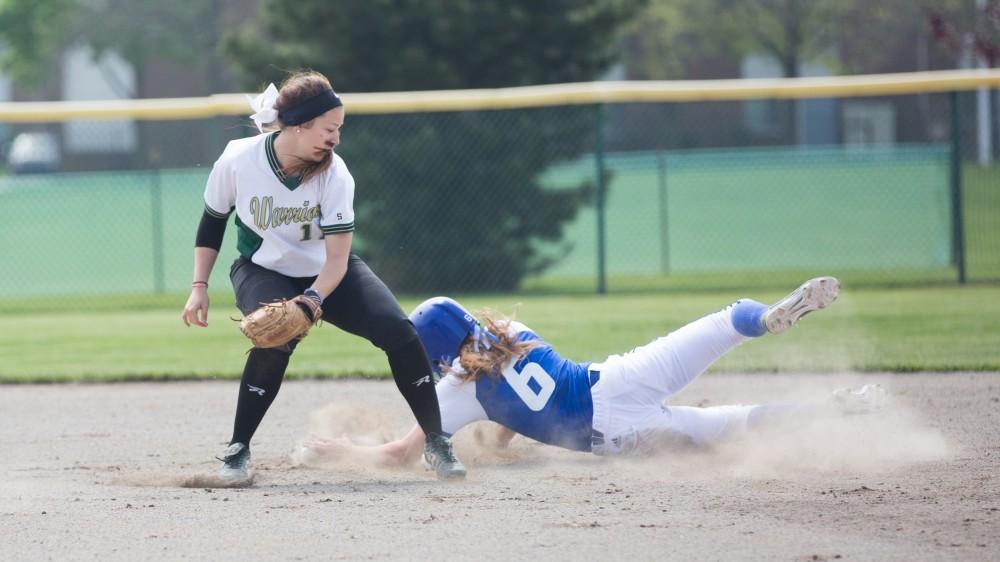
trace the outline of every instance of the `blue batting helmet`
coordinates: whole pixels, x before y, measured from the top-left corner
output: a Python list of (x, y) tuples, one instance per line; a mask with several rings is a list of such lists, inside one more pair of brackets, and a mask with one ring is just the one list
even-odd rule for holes
[(479, 323), (472, 314), (456, 301), (447, 297), (436, 297), (427, 300), (417, 306), (409, 316), (417, 331), (435, 371), (440, 372), (440, 365), (450, 365), (456, 356), (466, 338), (479, 332)]

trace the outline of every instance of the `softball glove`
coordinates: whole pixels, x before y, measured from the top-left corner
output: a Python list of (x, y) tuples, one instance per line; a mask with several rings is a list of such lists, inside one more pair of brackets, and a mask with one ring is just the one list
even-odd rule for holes
[[(279, 348), (288, 344), (291, 340), (304, 338), (312, 326), (318, 322), (322, 314), (322, 310), (316, 302), (306, 296), (300, 295), (291, 299), (287, 299), (264, 304), (259, 308), (242, 318), (239, 325), (242, 332), (252, 343), (255, 348)], [(307, 309), (312, 314), (307, 314)]]

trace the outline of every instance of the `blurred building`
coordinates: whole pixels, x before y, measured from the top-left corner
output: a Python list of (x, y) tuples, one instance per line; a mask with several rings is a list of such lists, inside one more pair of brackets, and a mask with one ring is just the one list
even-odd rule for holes
[[(235, 135), (224, 131), (233, 124), (215, 119), (174, 121), (82, 120), (56, 124), (48, 123), (0, 126), (0, 140), (8, 153), (19, 135), (36, 138), (40, 135), (55, 138), (59, 149), (59, 168), (65, 171), (205, 166), (211, 164), (206, 155), (215, 155), (224, 139)], [(28, 90), (14, 86), (8, 78), (0, 75), (0, 101), (41, 101), (62, 100), (73, 101), (206, 96), (214, 93), (235, 92), (243, 90), (235, 74), (216, 49), (204, 53), (203, 59), (196, 64), (184, 64), (165, 58), (152, 58), (141, 68), (136, 68), (117, 53), (109, 51), (95, 60), (88, 45), (76, 44), (65, 48), (47, 80), (41, 87)], [(210, 0), (215, 19), (204, 22), (216, 44), (225, 33), (251, 20), (256, 16), (259, 0)]]

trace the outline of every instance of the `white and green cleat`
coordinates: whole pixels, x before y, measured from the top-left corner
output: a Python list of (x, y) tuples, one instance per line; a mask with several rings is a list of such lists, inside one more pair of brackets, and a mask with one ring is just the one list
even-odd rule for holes
[(425, 436), (425, 448), (423, 458), (426, 467), (435, 471), (438, 479), (443, 480), (464, 479), (466, 475), (466, 469), (454, 454), (452, 444), (446, 436), (434, 433), (430, 433)]
[(245, 483), (250, 481), (250, 472), (249, 470), (251, 455), (249, 447), (245, 444), (241, 443), (232, 443), (224, 452), (220, 460), (224, 463), (219, 472), (219, 478), (230, 484), (236, 484)]

